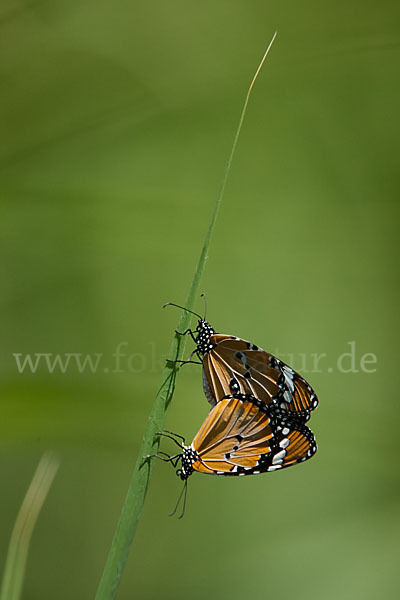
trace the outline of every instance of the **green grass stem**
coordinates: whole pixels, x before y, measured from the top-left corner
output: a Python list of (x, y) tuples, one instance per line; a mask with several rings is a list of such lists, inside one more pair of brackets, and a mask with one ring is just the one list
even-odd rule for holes
[[(125, 566), (141, 513), (149, 483), (152, 468), (151, 461), (143, 459), (148, 455), (154, 454), (157, 450), (159, 442), (156, 433), (163, 429), (167, 410), (173, 396), (177, 371), (176, 363), (168, 362), (162, 371), (161, 382), (152, 407), (130, 484), (96, 596), (96, 600), (111, 600), (116, 597), (123, 570)], [(251, 90), (269, 51), (276, 37), (275, 33), (259, 65), (248, 90), (221, 185), (188, 294), (185, 307), (192, 311), (199, 293), (200, 280), (203, 273), (209, 247), (229, 174), (232, 160), (244, 119)], [(180, 360), (183, 355), (186, 337), (175, 334), (172, 340), (168, 356), (171, 361)], [(182, 311), (177, 327), (177, 331), (185, 331), (190, 325), (192, 316), (187, 311)]]

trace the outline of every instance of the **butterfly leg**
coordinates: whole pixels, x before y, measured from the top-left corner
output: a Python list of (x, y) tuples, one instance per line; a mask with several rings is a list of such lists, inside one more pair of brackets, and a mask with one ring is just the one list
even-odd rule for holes
[[(157, 435), (169, 438), (170, 439), (175, 442), (176, 446), (177, 444), (180, 449), (185, 442), (185, 438), (184, 438), (181, 436), (172, 432), (165, 430), (166, 433), (162, 432), (157, 432), (156, 435)], [(173, 437), (171, 436), (175, 436), (181, 439), (182, 441), (182, 443), (180, 443)], [(173, 435), (168, 435), (168, 434), (172, 434)]]
[(182, 365), (185, 364), (201, 364), (203, 363), (199, 361), (187, 360), (173, 360), (167, 359), (166, 362), (171, 363), (178, 363)]
[(195, 343), (196, 341), (196, 340), (195, 336), (193, 332), (189, 327), (185, 332), (180, 332), (176, 330), (175, 331), (176, 334), (182, 336), (187, 335), (189, 333)]
[[(176, 467), (177, 463), (181, 456), (181, 454), (176, 454), (178, 455), (171, 456), (164, 452), (160, 451), (159, 454), (149, 455), (145, 456), (144, 459), (148, 460), (152, 458), (157, 458), (165, 462), (171, 462), (174, 467)], [(168, 458), (164, 458), (164, 457), (160, 455), (164, 455)]]
[(182, 364), (190, 364), (188, 363), (195, 364), (202, 364), (202, 362), (192, 360), (193, 355), (196, 354), (197, 356), (197, 347), (190, 355), (188, 360), (171, 360), (167, 359), (167, 362), (170, 362)]
[[(170, 434), (182, 440), (183, 444), (185, 444), (185, 438), (182, 436), (171, 431), (167, 430), (163, 430), (164, 433)], [(163, 433), (162, 434), (163, 436)]]
[(181, 454), (177, 454), (179, 455), (176, 455), (175, 462), (172, 460), (171, 459), (171, 463), (175, 469), (178, 463), (180, 459), (181, 461)]

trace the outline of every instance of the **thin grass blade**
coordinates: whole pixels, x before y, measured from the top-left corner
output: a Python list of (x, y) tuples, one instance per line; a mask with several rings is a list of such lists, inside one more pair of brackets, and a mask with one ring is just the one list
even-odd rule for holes
[[(168, 362), (162, 373), (160, 386), (156, 395), (142, 442), (132, 478), (103, 573), (97, 592), (95, 600), (111, 600), (116, 597), (122, 573), (124, 569), (142, 510), (151, 474), (152, 467), (151, 460), (145, 460), (144, 457), (157, 453), (159, 442), (156, 434), (163, 429), (166, 413), (173, 396), (178, 368), (174, 362)], [(247, 108), (249, 97), (255, 81), (274, 41), (277, 34), (276, 31), (256, 71), (248, 90), (221, 185), (187, 297), (185, 308), (193, 311), (196, 300), (199, 294), (199, 287), (216, 222), (227, 181), (233, 157)], [(168, 355), (171, 361), (181, 360), (185, 347), (186, 337), (175, 334), (172, 340)], [(190, 325), (192, 315), (183, 310), (177, 327), (177, 331), (185, 331)]]

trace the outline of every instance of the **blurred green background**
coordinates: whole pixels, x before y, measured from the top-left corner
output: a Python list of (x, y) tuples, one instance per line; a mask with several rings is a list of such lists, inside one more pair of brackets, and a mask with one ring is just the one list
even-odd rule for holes
[[(94, 598), (179, 311), (160, 307), (166, 301), (184, 302), (222, 176), (249, 81), (276, 28), (279, 34), (252, 96), (201, 287), (208, 294), (208, 318), (217, 330), (246, 338), (302, 368), (301, 353), (307, 357), (304, 373), (320, 396), (320, 407), (310, 422), (320, 448), (313, 461), (282, 472), (240, 479), (194, 476), (190, 479), (187, 514), (182, 521), (167, 518), (182, 487), (170, 466), (157, 463), (135, 542), (121, 584), (119, 599), (253, 597), (316, 599), (397, 597), (399, 520), (397, 313), (398, 182), (400, 9), (397, 2), (325, 1), (124, 2), (3, 0), (0, 10), (1, 93), (0, 181), (1, 191), (1, 484), (0, 557), (3, 565), (13, 522), (38, 460), (45, 449), (54, 448), (62, 463), (32, 539), (23, 597), (28, 600)], [(166, 426), (192, 439), (209, 409), (202, 392), (200, 367), (188, 366), (181, 371)], [(101, 354), (96, 372), (79, 371), (74, 358), (64, 373), (40, 362), (36, 371), (19, 373), (13, 354)], [(337, 358), (350, 349), (354, 341), (356, 363), (352, 373), (338, 370)], [(370, 352), (378, 358), (371, 374), (360, 369), (361, 357)], [(122, 362), (116, 370), (114, 353), (121, 342)], [(314, 370), (312, 354), (326, 354)]]

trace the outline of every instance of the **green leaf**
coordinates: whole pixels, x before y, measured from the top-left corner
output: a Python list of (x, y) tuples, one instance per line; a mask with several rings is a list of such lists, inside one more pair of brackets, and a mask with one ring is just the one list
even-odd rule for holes
[(30, 542), (37, 519), (58, 469), (58, 461), (50, 452), (43, 454), (25, 496), (15, 522), (10, 541), (6, 560), (0, 594), (0, 600), (19, 600), (21, 596)]

